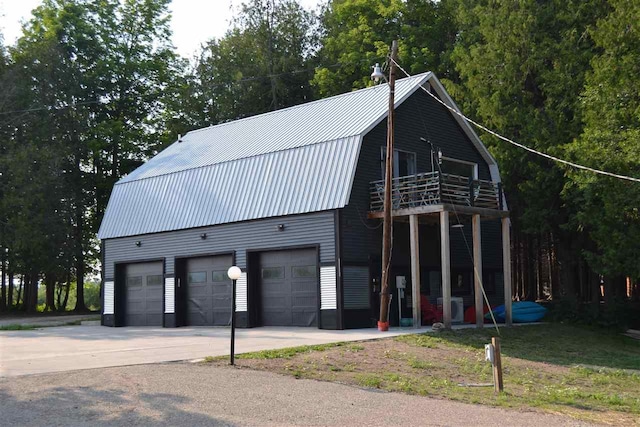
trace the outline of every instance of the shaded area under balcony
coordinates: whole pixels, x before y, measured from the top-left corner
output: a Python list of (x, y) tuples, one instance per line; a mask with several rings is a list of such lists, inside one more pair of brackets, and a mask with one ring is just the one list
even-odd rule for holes
[[(509, 213), (505, 208), (501, 185), (494, 182), (438, 172), (430, 172), (393, 178), (391, 191), (392, 221), (409, 221), (410, 231), (410, 263), (411, 269), (413, 326), (421, 325), (420, 291), (420, 270), (419, 223), (439, 223), (441, 278), (443, 302), (443, 321), (445, 328), (450, 329), (452, 324), (451, 293), (451, 268), (450, 227), (467, 222), (471, 222), (472, 240), (467, 248), (473, 261), (474, 279), (474, 302), (476, 327), (480, 328), (484, 327), (483, 306), (483, 266), (481, 244), (481, 219), (500, 219), (501, 223), (503, 266), (503, 278), (506, 324), (510, 327), (512, 322), (511, 265)], [(384, 215), (384, 180), (370, 182), (370, 209), (368, 215), (369, 219), (381, 219)], [(453, 223), (450, 222), (450, 214), (453, 214)]]

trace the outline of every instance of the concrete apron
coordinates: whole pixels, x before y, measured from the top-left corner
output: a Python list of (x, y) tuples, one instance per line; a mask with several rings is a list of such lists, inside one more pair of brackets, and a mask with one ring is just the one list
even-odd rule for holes
[[(99, 326), (69, 326), (20, 331), (0, 331), (0, 377), (6, 377), (107, 367), (200, 359), (209, 356), (229, 355), (230, 337), (230, 328), (190, 327), (171, 329), (148, 327), (111, 328)], [(379, 332), (375, 328), (338, 331), (319, 330), (314, 328), (274, 327), (236, 329), (236, 354), (240, 353), (337, 342), (370, 340), (416, 333), (433, 332), (429, 326), (418, 329), (408, 328), (394, 328), (386, 332)], [(470, 328), (475, 325), (454, 325), (454, 329)]]

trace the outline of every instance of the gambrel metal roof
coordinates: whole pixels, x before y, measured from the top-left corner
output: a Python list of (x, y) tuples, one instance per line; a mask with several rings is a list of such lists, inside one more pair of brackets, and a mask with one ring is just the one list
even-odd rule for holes
[[(104, 239), (212, 225), (262, 218), (343, 208), (348, 203), (363, 136), (388, 115), (388, 85), (380, 85), (316, 101), (190, 132), (121, 180), (114, 187), (98, 235), (99, 239)], [(396, 81), (396, 107), (428, 80), (443, 99), (455, 106), (431, 72)], [(470, 136), (490, 165), (495, 162), (470, 127), (464, 121)]]

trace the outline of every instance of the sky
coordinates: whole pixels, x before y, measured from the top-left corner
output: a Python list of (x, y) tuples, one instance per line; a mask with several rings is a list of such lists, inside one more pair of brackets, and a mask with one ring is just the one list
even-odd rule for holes
[[(172, 13), (172, 21), (173, 43), (176, 47), (179, 54), (185, 57), (191, 57), (197, 52), (201, 44), (214, 37), (218, 38), (224, 35), (229, 26), (229, 22), (233, 15), (231, 7), (238, 7), (243, 0), (173, 0), (170, 6)], [(32, 10), (41, 4), (42, 0), (0, 0), (0, 31), (4, 38), (4, 43), (9, 45), (14, 43), (21, 33), (21, 22), (28, 21)], [(319, 0), (299, 0), (300, 5), (308, 9), (314, 8)]]

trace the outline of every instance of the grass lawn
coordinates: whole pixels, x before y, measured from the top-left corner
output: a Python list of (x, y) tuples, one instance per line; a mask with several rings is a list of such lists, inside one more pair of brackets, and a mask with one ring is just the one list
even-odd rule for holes
[[(491, 364), (484, 361), (484, 346), (497, 332), (489, 327), (481, 331), (471, 329), (429, 334), (408, 335), (371, 341), (299, 347), (238, 355), (236, 364), (240, 367), (272, 371), (297, 377), (337, 382), (371, 388), (519, 409), (528, 409), (569, 415), (579, 419), (618, 425), (640, 425), (640, 341), (612, 332), (588, 329), (558, 324), (501, 329), (501, 340), (505, 393), (495, 395), (492, 387), (468, 386), (492, 382)], [(226, 365), (226, 359), (208, 358), (207, 363)]]

